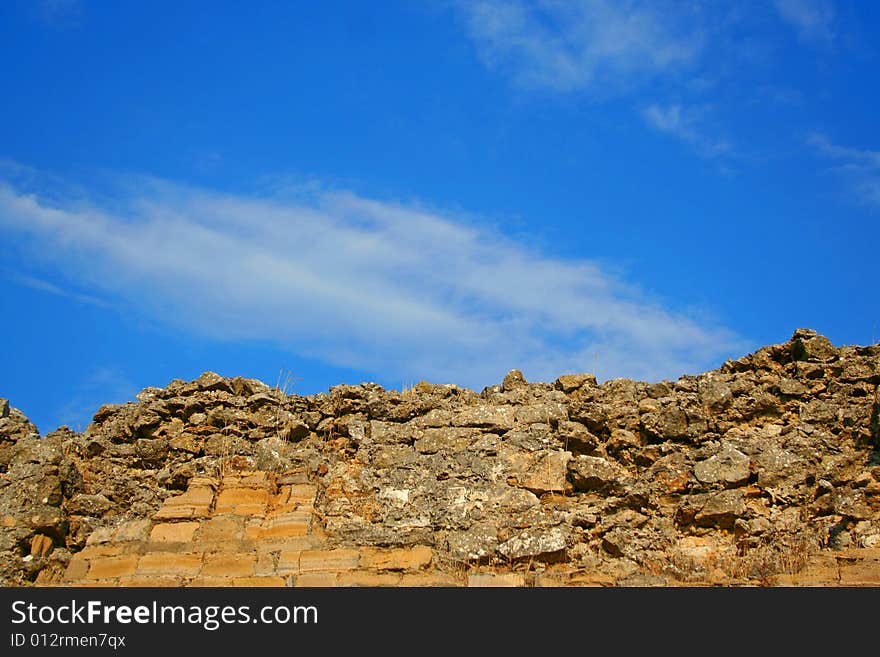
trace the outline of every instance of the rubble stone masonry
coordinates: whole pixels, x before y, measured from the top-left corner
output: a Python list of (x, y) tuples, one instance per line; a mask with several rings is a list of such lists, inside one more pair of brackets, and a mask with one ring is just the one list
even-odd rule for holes
[(375, 384), (341, 385), (314, 396), (290, 395), (252, 379), (222, 377), (214, 373), (142, 391), (132, 403), (101, 407), (83, 433), (63, 427), (42, 436), (21, 411), (0, 399), (0, 583), (7, 586), (432, 586), (880, 586), (880, 345), (836, 347), (812, 330), (798, 329), (787, 343), (769, 346), (701, 375), (651, 383), (617, 379), (600, 383), (590, 374), (564, 374), (552, 383), (528, 383), (517, 370), (479, 393), (449, 384), (420, 383), (406, 391), (388, 391)]

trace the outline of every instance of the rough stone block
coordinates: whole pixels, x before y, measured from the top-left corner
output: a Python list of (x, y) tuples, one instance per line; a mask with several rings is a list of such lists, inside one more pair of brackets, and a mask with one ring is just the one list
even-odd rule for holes
[(239, 487), (222, 489), (216, 499), (215, 514), (233, 513), (241, 515), (248, 515), (265, 513), (269, 500), (268, 490)]
[(300, 572), (300, 560), (302, 552), (298, 550), (280, 551), (277, 563), (277, 572), (280, 574)]
[(214, 491), (212, 487), (195, 485), (191, 484), (187, 490), (181, 495), (170, 497), (165, 500), (165, 505), (187, 505), (208, 506), (212, 503), (214, 496)]
[(142, 576), (174, 576), (191, 577), (199, 574), (202, 564), (202, 555), (198, 553), (151, 553), (142, 555), (137, 563), (137, 575)]
[(311, 526), (311, 514), (302, 512), (292, 512), (276, 516), (267, 521), (266, 525), (260, 528), (260, 538), (275, 538), (304, 536), (308, 534)]
[(324, 547), (325, 543), (320, 537), (308, 535), (309, 536), (301, 536), (270, 538), (264, 538), (255, 542), (256, 547), (260, 552), (283, 551), (298, 551), (319, 549)]
[(348, 570), (357, 568), (360, 558), (360, 554), (357, 550), (347, 549), (334, 549), (332, 550), (308, 550), (300, 553), (300, 570), (307, 571)]
[(264, 471), (255, 471), (250, 473), (243, 473), (239, 480), (242, 487), (266, 488), (270, 483), (268, 473)]
[(107, 579), (112, 579), (132, 575), (136, 570), (139, 557), (136, 555), (124, 555), (120, 556), (99, 557), (90, 561), (88, 573), (86, 576), (88, 580)]
[(253, 576), (251, 577), (236, 577), (234, 580), (234, 586), (239, 587), (287, 587), (287, 582), (285, 578), (276, 576)]
[(234, 586), (234, 577), (210, 576), (200, 576), (192, 579), (186, 583), (185, 587), (196, 588), (205, 588), (209, 587), (222, 588)]
[(459, 587), (465, 585), (465, 580), (446, 573), (441, 573), (420, 572), (416, 573), (403, 573), (401, 579), (399, 586), (402, 587)]
[(519, 573), (472, 573), (468, 575), (467, 587), (521, 587), (525, 586), (525, 579), (523, 574)]
[(202, 522), (196, 538), (201, 542), (214, 541), (237, 541), (241, 539), (243, 535), (243, 527), (241, 519), (235, 516), (216, 516)]
[(210, 509), (209, 505), (172, 504), (170, 505), (166, 504), (153, 515), (153, 520), (183, 520), (199, 518), (204, 518), (210, 516)]
[(113, 587), (117, 586), (117, 579), (99, 579), (97, 580), (80, 580), (70, 584), (71, 587), (82, 588), (100, 588)]
[(298, 587), (333, 587), (337, 586), (337, 573), (333, 572), (311, 572), (301, 574), (296, 576), (293, 582), (293, 586)]
[(69, 562), (62, 578), (64, 582), (69, 582), (83, 579), (86, 575), (89, 569), (89, 563), (86, 558), (76, 553)]
[(117, 531), (117, 529), (113, 527), (99, 527), (90, 534), (86, 541), (87, 546), (102, 544), (112, 541)]
[[(277, 555), (272, 552), (266, 551), (265, 552), (261, 551), (256, 554), (256, 558), (254, 574), (257, 576), (264, 576), (275, 575), (277, 568)], [(298, 557), (297, 559), (297, 568), (298, 566)]]
[(317, 486), (310, 484), (294, 484), (289, 487), (289, 501), (304, 502), (313, 502), (317, 493)]
[(180, 578), (170, 576), (166, 577), (144, 577), (134, 576), (132, 577), (125, 577), (118, 580), (117, 586), (124, 587), (150, 588), (155, 587), (168, 588), (172, 588), (181, 586), (181, 582)]
[(169, 543), (173, 542), (182, 543), (186, 543), (191, 541), (195, 532), (199, 527), (199, 522), (179, 522), (175, 523), (166, 523), (156, 524), (153, 528), (150, 534), (150, 541), (155, 542), (162, 542)]
[(346, 587), (394, 587), (399, 585), (402, 578), (401, 573), (375, 573), (362, 571), (340, 572), (337, 578), (337, 586)]
[(840, 582), (841, 586), (880, 586), (880, 562), (872, 559), (865, 559), (854, 561), (843, 561), (839, 564)]
[(207, 576), (244, 577), (254, 575), (257, 556), (255, 553), (244, 554), (238, 553), (205, 554), (201, 575)]
[(83, 557), (89, 559), (94, 559), (100, 557), (115, 556), (123, 553), (123, 547), (115, 544), (104, 543), (99, 545), (86, 546), (79, 554)]
[(433, 553), (431, 548), (426, 546), (417, 546), (409, 548), (383, 549), (365, 548), (361, 550), (360, 567), (384, 570), (412, 570), (424, 568), (430, 565)]
[(589, 587), (610, 587), (616, 585), (616, 579), (610, 575), (599, 573), (577, 573), (572, 575), (566, 586)]
[(120, 525), (116, 530), (113, 540), (117, 542), (126, 542), (145, 541), (150, 532), (152, 525), (149, 519), (145, 518), (127, 522)]

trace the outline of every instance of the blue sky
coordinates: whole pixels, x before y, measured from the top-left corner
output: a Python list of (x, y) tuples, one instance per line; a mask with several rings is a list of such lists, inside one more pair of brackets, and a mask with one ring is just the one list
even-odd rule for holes
[(880, 132), (877, 127), (880, 3), (839, 0), (778, 0), (770, 2), (481, 1), (277, 3), (54, 0), (10, 0), (0, 6), (0, 231), (4, 364), (0, 371), (0, 394), (27, 413), (44, 433), (62, 424), (83, 428), (101, 403), (127, 401), (139, 390), (210, 370), (277, 383), (290, 375), (298, 393), (310, 394), (340, 383), (374, 381), (395, 389), (425, 379), (482, 389), (516, 367), (530, 380), (550, 380), (567, 371), (657, 380), (708, 370), (765, 344), (785, 341), (797, 327), (813, 327), (838, 344), (867, 344), (880, 339), (880, 298), (875, 273), (880, 230)]

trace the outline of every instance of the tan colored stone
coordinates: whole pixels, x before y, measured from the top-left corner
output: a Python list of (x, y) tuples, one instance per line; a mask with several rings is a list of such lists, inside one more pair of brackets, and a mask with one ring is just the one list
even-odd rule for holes
[(212, 477), (202, 477), (198, 476), (192, 478), (189, 483), (189, 488), (207, 488), (213, 491), (218, 485), (218, 481)]
[(80, 580), (70, 583), (69, 586), (79, 588), (104, 588), (117, 586), (117, 579), (101, 579), (97, 580)]
[(277, 572), (280, 574), (299, 572), (300, 568), (300, 562), (302, 551), (298, 550), (280, 551), (277, 563)]
[(433, 553), (431, 548), (426, 546), (417, 546), (409, 548), (381, 549), (365, 548), (361, 550), (360, 567), (365, 568), (370, 568), (384, 570), (412, 570), (424, 568), (430, 565)]
[(117, 528), (113, 540), (117, 542), (122, 542), (145, 541), (150, 532), (152, 525), (149, 519), (145, 518), (130, 521), (122, 524)]
[(243, 530), (241, 518), (234, 516), (215, 516), (202, 522), (197, 535), (197, 539), (201, 542), (214, 541), (237, 541), (241, 539), (243, 535)]
[(244, 554), (238, 553), (220, 553), (218, 554), (209, 554), (205, 555), (201, 575), (208, 576), (240, 577), (253, 576), (255, 573), (255, 566), (257, 557), (255, 553)]
[(600, 573), (588, 573), (581, 572), (572, 574), (566, 586), (587, 587), (610, 587), (616, 585), (616, 580), (613, 576)]
[(261, 551), (291, 551), (295, 550), (299, 551), (319, 549), (324, 547), (324, 541), (319, 537), (311, 535), (307, 536), (270, 538), (270, 539), (265, 538), (256, 542), (257, 549)]
[(300, 570), (307, 571), (346, 570), (357, 568), (361, 556), (357, 550), (339, 548), (331, 550), (308, 550), (301, 552), (299, 564)]
[(210, 517), (210, 507), (207, 505), (166, 505), (153, 515), (154, 520), (184, 520)]
[(399, 585), (403, 575), (399, 573), (377, 573), (365, 571), (339, 572), (337, 579), (337, 586), (346, 587), (391, 587)]
[(399, 586), (404, 587), (461, 587), (467, 582), (462, 578), (458, 578), (449, 574), (437, 572), (433, 573), (429, 572), (417, 572), (413, 573), (403, 573)]
[(113, 527), (99, 527), (92, 532), (88, 537), (86, 541), (86, 545), (89, 546), (107, 543), (113, 540), (117, 530)]
[(311, 515), (306, 513), (296, 512), (292, 512), (276, 516), (269, 521), (267, 526), (261, 528), (260, 538), (280, 538), (306, 536), (309, 532), (311, 523)]
[(468, 575), (467, 587), (523, 587), (525, 584), (525, 577), (520, 573), (472, 573)]
[(535, 578), (534, 585), (539, 588), (550, 588), (565, 587), (568, 583), (568, 578), (565, 574), (551, 573), (538, 573)]
[[(274, 575), (276, 572), (276, 557), (277, 555), (272, 552), (257, 552), (254, 574), (257, 576), (265, 576)], [(298, 569), (298, 556), (296, 562)]]
[(119, 578), (117, 586), (121, 587), (140, 588), (153, 587), (170, 588), (179, 587), (182, 581), (176, 577), (144, 577), (134, 576)]
[(274, 576), (253, 576), (251, 577), (238, 577), (234, 579), (234, 585), (238, 587), (287, 587), (287, 582), (285, 578)]
[(62, 579), (66, 582), (83, 579), (86, 575), (89, 569), (89, 564), (88, 560), (79, 554), (75, 554), (70, 560), (65, 571)]
[(293, 582), (293, 586), (298, 587), (333, 587), (337, 586), (337, 573), (333, 572), (311, 572), (301, 574), (296, 576)]
[(880, 561), (880, 547), (876, 547), (874, 548), (849, 548), (836, 553), (836, 556), (841, 559), (868, 560), (872, 559)]
[(201, 576), (192, 579), (186, 583), (185, 587), (195, 587), (199, 588), (210, 587), (215, 587), (222, 588), (234, 586), (234, 578), (230, 577), (214, 576), (205, 577)]
[(236, 515), (247, 516), (264, 516), (267, 511), (267, 504), (254, 503), (252, 504), (240, 504), (236, 506), (234, 512)]
[(30, 548), (30, 555), (36, 558), (42, 558), (48, 555), (51, 551), (53, 547), (53, 540), (48, 536), (41, 534), (35, 534), (31, 541)]
[(265, 513), (269, 500), (268, 490), (239, 487), (222, 489), (216, 499), (215, 514), (232, 513), (243, 515), (247, 515)]
[(264, 471), (254, 471), (243, 475), (240, 479), (240, 485), (244, 487), (265, 487), (270, 484), (269, 480), (268, 473)]
[(93, 559), (98, 557), (115, 556), (123, 553), (123, 546), (115, 544), (102, 543), (102, 544), (87, 546), (81, 550), (79, 554), (84, 558)]
[(819, 582), (832, 583), (836, 584), (839, 578), (839, 572), (838, 561), (834, 554), (816, 554), (811, 557), (806, 565), (797, 573), (795, 573), (795, 577), (799, 577), (805, 582)]
[(840, 576), (840, 584), (844, 586), (880, 586), (880, 560), (868, 559), (863, 559), (854, 561), (842, 561), (839, 566)]
[(182, 543), (186, 543), (191, 541), (195, 532), (200, 526), (198, 522), (178, 522), (174, 523), (166, 523), (156, 524), (153, 528), (150, 534), (150, 541), (155, 542), (162, 542), (169, 543), (173, 542)]
[(99, 557), (89, 561), (89, 569), (86, 576), (88, 580), (105, 579), (112, 579), (132, 575), (135, 571), (137, 567), (139, 557), (136, 555), (123, 555), (119, 556)]
[(290, 501), (303, 502), (313, 502), (317, 493), (317, 486), (310, 484), (294, 484), (290, 486), (289, 499)]
[(214, 491), (212, 487), (208, 486), (193, 485), (192, 482), (188, 489), (181, 495), (170, 497), (165, 500), (165, 505), (185, 505), (208, 506), (212, 503), (214, 496)]
[(151, 553), (141, 556), (137, 564), (137, 575), (142, 576), (173, 576), (190, 577), (199, 574), (202, 564), (202, 555), (197, 553)]

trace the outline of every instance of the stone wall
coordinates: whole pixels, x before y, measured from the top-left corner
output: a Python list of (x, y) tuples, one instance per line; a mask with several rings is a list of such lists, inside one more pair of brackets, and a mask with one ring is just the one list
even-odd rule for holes
[(290, 395), (254, 380), (205, 373), (196, 380), (143, 390), (131, 404), (102, 407), (81, 435), (63, 428), (41, 437), (21, 413), (4, 402), (0, 422), (0, 576), (5, 585), (335, 586), (782, 585), (880, 586), (880, 346), (837, 348), (816, 332), (800, 329), (785, 344), (771, 345), (705, 374), (652, 383), (616, 379), (599, 383), (589, 374), (562, 375), (552, 383), (528, 383), (517, 370), (482, 392), (423, 382), (401, 393), (372, 384), (342, 385), (309, 397)]

